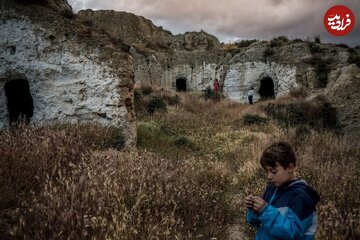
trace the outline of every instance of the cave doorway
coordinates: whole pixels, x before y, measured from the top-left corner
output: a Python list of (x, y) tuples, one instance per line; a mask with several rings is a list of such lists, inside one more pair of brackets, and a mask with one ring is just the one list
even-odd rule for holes
[(261, 83), (259, 91), (260, 98), (263, 100), (264, 99), (275, 99), (274, 83), (271, 77), (264, 77), (261, 81)]
[(31, 95), (28, 81), (24, 79), (13, 79), (15, 80), (8, 81), (5, 85), (4, 89), (7, 97), (7, 103), (10, 120), (10, 125), (21, 122), (21, 121), (29, 124), (31, 119), (33, 115), (33, 100)]
[(187, 83), (186, 78), (177, 78), (176, 81), (176, 90), (179, 91), (185, 91), (183, 92), (187, 91)]

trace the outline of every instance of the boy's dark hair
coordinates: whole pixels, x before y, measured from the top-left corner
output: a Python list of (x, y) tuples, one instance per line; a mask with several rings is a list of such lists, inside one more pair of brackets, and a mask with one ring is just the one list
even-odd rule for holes
[(280, 141), (272, 144), (265, 149), (261, 157), (260, 162), (263, 168), (265, 168), (265, 166), (275, 167), (276, 166), (276, 162), (286, 169), (292, 162), (296, 167), (296, 160), (294, 152), (290, 144), (284, 141)]

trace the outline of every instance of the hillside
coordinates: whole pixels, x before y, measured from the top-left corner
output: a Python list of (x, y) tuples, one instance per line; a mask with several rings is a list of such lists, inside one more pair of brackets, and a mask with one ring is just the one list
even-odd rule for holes
[[(359, 218), (359, 163), (360, 153), (356, 143), (338, 135), (332, 125), (324, 125), (324, 120), (328, 119), (322, 110), (323, 106), (315, 104), (308, 105), (299, 98), (289, 97), (251, 106), (226, 100), (205, 100), (203, 96), (191, 94), (176, 94), (171, 91), (146, 87), (136, 90), (138, 125), (137, 149), (123, 150), (124, 137), (117, 130), (92, 124), (82, 125), (59, 125), (51, 127), (26, 127), (0, 132), (1, 171), (0, 186), (1, 192), (0, 233), (7, 239), (22, 237), (34, 239), (55, 239), (62, 238), (83, 239), (135, 239), (140, 238), (175, 239), (253, 239), (254, 230), (245, 223), (243, 199), (249, 193), (260, 195), (267, 182), (258, 161), (263, 150), (269, 143), (279, 139), (287, 141), (294, 147), (299, 163), (297, 174), (318, 190), (322, 198), (318, 208), (318, 228), (317, 239), (357, 239), (360, 235), (358, 226)], [(284, 104), (298, 106), (284, 115), (274, 114), (283, 108)], [(308, 118), (300, 118), (299, 111), (307, 114)]]
[[(269, 41), (245, 40), (230, 44), (220, 43), (217, 38), (202, 31), (174, 35), (140, 16), (124, 12), (87, 10), (74, 14), (66, 0), (1, 0), (0, 31), (0, 180), (0, 239), (194, 239), (229, 240), (254, 239), (255, 230), (245, 222), (244, 198), (250, 194), (260, 196), (267, 183), (266, 175), (259, 162), (262, 152), (269, 144), (279, 140), (288, 141), (293, 147), (298, 160), (296, 175), (305, 180), (319, 192), (317, 240), (360, 240), (360, 150), (358, 142), (360, 135), (360, 49), (340, 44), (336, 45), (279, 36)], [(274, 92), (275, 98), (268, 98), (261, 93), (266, 81), (274, 84), (266, 90)], [(251, 86), (255, 88), (254, 105), (248, 105), (246, 93)], [(212, 89), (214, 77), (220, 79), (221, 89), (217, 95)], [(9, 102), (16, 99), (20, 106), (13, 108)], [(17, 119), (12, 119), (17, 110)], [(25, 90), (27, 98), (21, 96)]]
[(308, 96), (308, 101), (317, 97), (323, 97), (337, 112), (338, 121), (343, 133), (356, 137), (360, 135), (360, 109), (354, 106), (360, 106), (359, 80), (360, 72), (360, 47), (351, 48), (343, 44), (323, 44), (319, 38), (315, 41), (298, 39), (291, 40), (282, 35), (269, 41), (245, 40), (229, 44), (220, 43), (216, 37), (203, 32), (188, 32), (183, 34), (175, 35), (155, 25), (148, 19), (125, 12), (84, 10), (77, 14), (79, 21), (99, 28), (113, 38), (122, 41), (131, 46), (130, 51), (134, 58), (134, 79), (137, 84), (158, 86), (170, 89), (177, 90), (179, 86), (185, 86), (185, 91), (200, 92), (211, 86), (214, 79), (218, 78), (222, 86), (222, 91), (226, 97), (243, 103), (247, 102), (247, 92), (252, 86), (255, 90), (255, 102), (264, 97), (258, 92), (266, 78), (271, 80), (276, 98), (288, 94), (292, 91), (301, 91)]

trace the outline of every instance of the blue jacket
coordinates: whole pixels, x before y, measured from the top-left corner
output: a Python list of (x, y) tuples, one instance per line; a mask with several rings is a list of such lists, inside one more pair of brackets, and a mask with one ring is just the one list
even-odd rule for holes
[(316, 205), (320, 198), (317, 192), (307, 184), (304, 180), (298, 179), (286, 183), (279, 187), (268, 185), (262, 198), (268, 203), (264, 208), (261, 213), (258, 214), (248, 208), (246, 214), (247, 222), (257, 227), (256, 240), (275, 240), (279, 239), (286, 240), (294, 239), (298, 240), (312, 240), (316, 231), (317, 224)]

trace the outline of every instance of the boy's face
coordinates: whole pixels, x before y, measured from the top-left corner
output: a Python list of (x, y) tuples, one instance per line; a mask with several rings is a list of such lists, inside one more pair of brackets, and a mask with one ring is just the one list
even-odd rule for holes
[(279, 187), (289, 180), (293, 180), (295, 179), (294, 172), (294, 164), (291, 163), (286, 169), (282, 166), (276, 162), (276, 166), (274, 167), (269, 166), (265, 166), (265, 170), (267, 173), (267, 177), (268, 179), (274, 186)]

